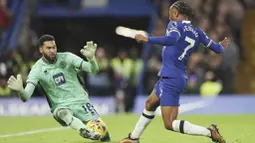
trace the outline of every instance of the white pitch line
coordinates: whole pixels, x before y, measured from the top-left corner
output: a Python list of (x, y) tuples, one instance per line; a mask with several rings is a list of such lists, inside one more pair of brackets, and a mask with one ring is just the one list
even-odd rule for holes
[(22, 132), (14, 134), (8, 134), (0, 135), (0, 138), (10, 137), (21, 136), (29, 135), (34, 134), (48, 132), (56, 131), (69, 129), (69, 127), (58, 127), (54, 128), (49, 128), (38, 130), (34, 130), (26, 132)]

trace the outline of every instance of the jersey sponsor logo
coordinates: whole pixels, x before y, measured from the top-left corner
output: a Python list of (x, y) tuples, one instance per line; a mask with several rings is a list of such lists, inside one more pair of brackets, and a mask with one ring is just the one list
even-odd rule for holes
[(64, 84), (65, 82), (66, 84), (66, 81), (63, 73), (59, 73), (55, 75), (54, 74), (53, 78), (55, 82), (56, 86), (60, 86)]
[(59, 63), (59, 67), (63, 69), (67, 66), (65, 65), (67, 65), (65, 61), (62, 61)]

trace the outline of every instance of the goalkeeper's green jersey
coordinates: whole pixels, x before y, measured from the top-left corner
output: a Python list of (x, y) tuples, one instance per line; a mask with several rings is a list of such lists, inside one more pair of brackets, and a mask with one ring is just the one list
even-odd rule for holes
[[(53, 112), (56, 107), (62, 106), (66, 106), (72, 104), (86, 103), (89, 102), (88, 93), (84, 89), (80, 83), (78, 76), (77, 69), (81, 69), (81, 67), (85, 65), (82, 69), (90, 73), (92, 68), (90, 63), (85, 61), (79, 57), (69, 52), (63, 53), (57, 53), (56, 57), (56, 61), (52, 64), (46, 63), (42, 58), (38, 60), (32, 68), (28, 76), (27, 83), (31, 83), (35, 85), (35, 86), (39, 83), (44, 90), (49, 104)], [(86, 64), (83, 63), (86, 62)]]

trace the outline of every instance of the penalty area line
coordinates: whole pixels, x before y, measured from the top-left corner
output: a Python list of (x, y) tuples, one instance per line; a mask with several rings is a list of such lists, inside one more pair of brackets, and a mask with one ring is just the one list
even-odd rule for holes
[(51, 132), (56, 131), (69, 129), (69, 127), (58, 127), (54, 128), (49, 128), (37, 130), (28, 131), (26, 132), (22, 132), (14, 134), (5, 134), (1, 135), (0, 133), (0, 138), (5, 138), (9, 137), (22, 136), (34, 134), (47, 132)]

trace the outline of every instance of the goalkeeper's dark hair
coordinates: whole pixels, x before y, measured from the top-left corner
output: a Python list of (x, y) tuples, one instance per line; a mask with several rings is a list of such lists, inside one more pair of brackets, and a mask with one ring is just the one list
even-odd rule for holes
[(180, 13), (186, 16), (187, 16), (188, 20), (189, 20), (193, 23), (195, 23), (197, 19), (195, 12), (186, 2), (180, 1), (176, 1), (176, 2), (172, 4), (172, 7), (176, 8)]
[(55, 38), (51, 35), (46, 34), (44, 35), (43, 35), (39, 38), (38, 43), (38, 47), (39, 47), (43, 46), (44, 42), (49, 41), (55, 41)]

